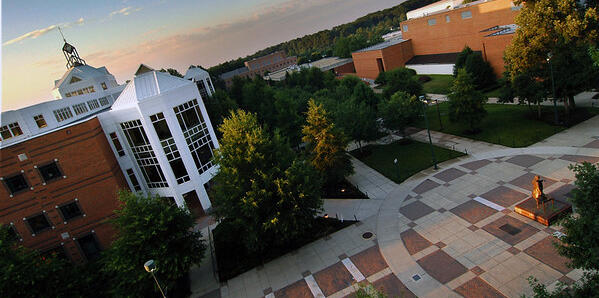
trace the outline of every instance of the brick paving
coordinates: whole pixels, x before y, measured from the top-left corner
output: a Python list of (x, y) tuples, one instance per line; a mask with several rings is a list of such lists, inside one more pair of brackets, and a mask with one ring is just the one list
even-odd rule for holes
[(473, 200), (470, 200), (458, 206), (449, 211), (472, 224), (474, 224), (496, 213), (498, 211)]
[(315, 274), (314, 273), (314, 278), (318, 284), (323, 293), (327, 296), (331, 295), (352, 285), (354, 281), (352, 276), (350, 273), (341, 262), (335, 264)]
[(558, 254), (553, 244), (557, 240), (553, 237), (549, 236), (536, 243), (525, 250), (525, 253), (542, 262), (559, 271), (564, 274), (569, 273), (572, 269), (567, 266), (569, 260), (566, 258)]
[(507, 243), (513, 246), (535, 234), (539, 230), (519, 220), (507, 215), (506, 215), (490, 223), (482, 228), (484, 230)]
[(525, 199), (528, 195), (508, 187), (501, 185), (481, 195), (481, 197), (487, 200), (504, 207), (508, 207), (514, 205), (519, 202)]
[(458, 287), (455, 291), (459, 294), (467, 298), (476, 298), (483, 297), (488, 298), (499, 297), (506, 297), (482, 279), (478, 277), (472, 279)]
[(411, 255), (413, 255), (433, 245), (430, 241), (423, 237), (414, 230), (412, 228), (401, 233), (401, 237), (406, 248)]
[(457, 261), (442, 250), (438, 250), (418, 260), (417, 263), (430, 275), (442, 283), (446, 283), (458, 277), (469, 270), (466, 267)]
[(274, 294), (275, 297), (313, 297), (313, 296), (305, 280), (303, 279), (276, 291)]

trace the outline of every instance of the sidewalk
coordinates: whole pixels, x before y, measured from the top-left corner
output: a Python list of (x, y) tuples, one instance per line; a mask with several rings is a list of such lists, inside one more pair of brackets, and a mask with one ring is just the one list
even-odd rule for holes
[[(506, 149), (508, 147), (470, 139), (435, 131), (431, 131), (431, 138), (434, 145), (470, 154), (474, 154), (502, 149)], [(428, 143), (427, 129), (424, 129), (410, 135), (412, 138), (418, 141)]]

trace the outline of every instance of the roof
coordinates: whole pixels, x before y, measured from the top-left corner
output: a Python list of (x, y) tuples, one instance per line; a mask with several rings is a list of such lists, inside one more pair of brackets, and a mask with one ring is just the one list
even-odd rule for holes
[(243, 74), (249, 72), (249, 69), (246, 67), (242, 67), (222, 74), (220, 76), (221, 79), (225, 80), (229, 78)]
[(195, 78), (199, 76), (205, 77), (209, 77), (209, 73), (205, 70), (199, 67), (190, 67), (187, 71), (184, 77), (184, 79), (188, 79)]
[(407, 41), (400, 38), (396, 38), (394, 39), (390, 39), (380, 43), (354, 52), (354, 53), (370, 51), (375, 50), (380, 50), (397, 44)]
[(55, 81), (54, 89), (59, 87), (66, 82), (70, 82), (70, 78), (74, 76), (82, 80), (102, 76), (108, 75), (109, 74), (106, 67), (95, 68), (91, 66), (87, 65), (79, 65), (69, 69), (60, 79)]
[(316, 67), (323, 71), (329, 70), (342, 65), (353, 62), (353, 58), (351, 58), (328, 57), (313, 62), (300, 65), (300, 67)]
[(138, 102), (165, 92), (188, 84), (192, 84), (191, 82), (185, 79), (173, 76), (167, 73), (154, 70), (150, 70), (137, 75), (129, 82), (121, 94), (117, 99), (113, 105), (113, 109), (117, 109), (134, 105)]
[[(428, 55), (418, 55), (414, 56), (404, 64), (409, 65), (432, 64), (455, 64), (455, 63), (460, 52), (453, 53), (432, 54)], [(473, 52), (482, 53), (479, 51), (475, 51)]]

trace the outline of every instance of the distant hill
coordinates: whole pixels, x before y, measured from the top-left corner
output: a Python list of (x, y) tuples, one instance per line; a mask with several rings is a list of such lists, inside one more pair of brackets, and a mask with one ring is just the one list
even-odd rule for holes
[(409, 0), (396, 6), (369, 14), (359, 18), (352, 22), (340, 25), (328, 30), (324, 30), (288, 41), (266, 48), (246, 57), (228, 61), (212, 67), (207, 70), (214, 76), (218, 76), (221, 74), (244, 66), (245, 61), (281, 50), (291, 56), (293, 55), (298, 56), (298, 63), (302, 63), (318, 59), (324, 56), (330, 56), (334, 54), (338, 56), (347, 56), (349, 52), (378, 42), (381, 40), (380, 36), (389, 32), (395, 28), (399, 28), (400, 22), (406, 20), (406, 12), (415, 9), (419, 8), (438, 1), (439, 0)]

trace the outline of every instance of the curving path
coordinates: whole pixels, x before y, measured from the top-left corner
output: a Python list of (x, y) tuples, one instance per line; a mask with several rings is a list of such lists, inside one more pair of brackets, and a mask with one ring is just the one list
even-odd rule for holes
[(376, 231), (380, 252), (392, 271), (409, 290), (420, 297), (484, 296), (513, 297), (532, 293), (526, 278), (532, 275), (548, 286), (555, 285), (557, 280), (568, 283), (578, 280), (583, 272), (579, 270), (572, 270), (565, 265), (566, 260), (557, 255), (551, 244), (555, 227), (548, 228), (512, 212), (514, 206), (530, 195), (530, 181), (536, 173), (546, 178), (545, 191), (562, 200), (572, 188), (574, 176), (567, 166), (575, 162), (588, 161), (595, 163), (599, 161), (599, 148), (593, 140), (583, 147), (551, 147), (543, 146), (480, 152), (459, 161), (449, 161), (441, 165), (442, 170), (435, 172), (428, 170), (426, 176), (414, 177), (403, 183), (390, 193), (382, 204), (377, 216)]

